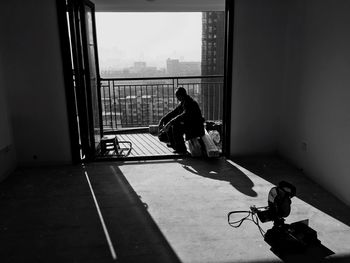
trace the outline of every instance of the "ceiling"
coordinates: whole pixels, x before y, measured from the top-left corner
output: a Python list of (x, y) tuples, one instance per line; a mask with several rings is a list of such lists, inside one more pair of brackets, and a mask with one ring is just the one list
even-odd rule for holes
[(102, 12), (183, 12), (218, 11), (225, 11), (225, 0), (90, 0), (95, 3), (95, 7), (97, 12), (101, 11)]

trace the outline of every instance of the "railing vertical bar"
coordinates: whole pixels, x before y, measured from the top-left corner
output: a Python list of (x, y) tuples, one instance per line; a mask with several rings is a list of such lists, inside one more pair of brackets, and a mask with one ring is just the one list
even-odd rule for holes
[(157, 91), (157, 101), (156, 99), (157, 105), (157, 115), (156, 119), (158, 119), (159, 113), (159, 104), (160, 100), (159, 95), (159, 85), (158, 84), (156, 85)]
[(129, 95), (130, 99), (130, 103), (131, 117), (131, 127), (133, 127), (134, 123), (133, 109), (132, 96), (132, 86), (130, 85), (128, 85), (129, 89), (130, 97)]
[(213, 110), (209, 111), (210, 115), (210, 119), (213, 120), (213, 114), (214, 106), (212, 102), (214, 101), (212, 99), (215, 94), (215, 90), (214, 90), (212, 85), (209, 80), (209, 88), (210, 86), (209, 90), (211, 91), (211, 95), (209, 96), (210, 98), (210, 105), (209, 110), (210, 108)]
[(210, 85), (211, 84), (207, 83), (208, 95), (208, 100), (207, 109), (208, 119), (211, 120), (210, 107), (211, 100), (210, 99), (211, 97), (210, 90), (211, 92)]
[(107, 124), (106, 128), (109, 129), (112, 127), (112, 106), (111, 106), (113, 102), (111, 87), (111, 83), (109, 80), (108, 84), (108, 88), (107, 86), (108, 92), (107, 97), (108, 95), (108, 100), (107, 107), (105, 107), (109, 110), (105, 113), (109, 113), (106, 116), (107, 122)]
[(207, 114), (209, 121), (210, 119), (210, 114), (209, 110), (210, 106), (209, 106), (210, 104), (210, 100), (209, 102), (210, 98), (210, 90), (209, 85), (210, 84), (206, 83), (207, 89), (207, 95), (208, 93), (207, 98), (207, 106), (206, 104), (207, 108)]
[(125, 118), (125, 124), (123, 125), (127, 125), (128, 121), (127, 107), (126, 98), (127, 98), (126, 93), (126, 88), (124, 84), (123, 87), (123, 91), (124, 89), (123, 97), (124, 95), (123, 100), (125, 110), (125, 114), (123, 114), (123, 118)]
[[(210, 82), (209, 80), (209, 90), (211, 91), (211, 95), (209, 96), (210, 100), (210, 105), (209, 109), (212, 108), (210, 109), (214, 109), (212, 101), (213, 95), (214, 97), (215, 91), (214, 92), (213, 87), (211, 83)], [(213, 119), (213, 113), (212, 111), (214, 110), (210, 111), (209, 110), (210, 118), (212, 121)]]
[[(139, 88), (140, 86), (138, 84), (135, 86), (136, 92), (137, 113), (138, 121), (137, 126), (139, 126), (139, 123), (142, 123), (142, 113), (141, 109), (142, 101), (142, 97), (140, 97), (140, 92)], [(138, 98), (140, 99), (138, 102)]]
[(144, 116), (143, 109), (143, 98), (142, 85), (140, 85), (140, 90), (141, 100), (141, 104), (140, 102), (141, 106), (141, 123), (142, 125), (146, 124), (144, 123), (143, 114)]
[[(103, 112), (107, 112), (105, 111), (106, 107), (106, 100), (104, 99), (105, 97), (105, 87), (102, 83), (101, 86), (102, 92), (101, 96), (102, 104), (101, 102), (102, 108), (102, 128), (104, 129), (105, 124), (106, 120), (106, 118), (103, 113)], [(103, 93), (103, 97), (102, 95)]]
[(217, 84), (219, 85), (219, 97), (220, 105), (218, 114), (219, 114), (218, 118), (216, 119), (221, 120), (222, 120), (222, 107), (223, 103), (221, 102), (223, 102), (222, 93), (222, 86), (221, 84)]
[(202, 107), (202, 111), (204, 115), (204, 118), (206, 118), (204, 110), (205, 108), (204, 109), (204, 105), (203, 101), (204, 99), (203, 84), (201, 79), (200, 88), (200, 95), (201, 101), (200, 99), (200, 104)]
[(136, 117), (136, 125), (137, 125), (139, 121), (139, 117), (138, 110), (139, 112), (138, 103), (137, 98), (138, 100), (137, 91), (137, 84), (134, 85), (135, 99), (136, 114), (135, 119)]
[(170, 94), (171, 85), (167, 84), (167, 99), (168, 103), (166, 108), (166, 112), (165, 112), (166, 114), (169, 110), (169, 107), (170, 103), (171, 103), (169, 94)]
[[(164, 107), (165, 109), (165, 99), (164, 95), (165, 91), (165, 84), (163, 84), (162, 87), (162, 94), (163, 100), (162, 115), (164, 116), (165, 111)], [(159, 121), (159, 117), (158, 115), (158, 119)]]
[(102, 128), (104, 128), (104, 118), (103, 114), (104, 104), (104, 98), (103, 100), (104, 96), (103, 88), (103, 84), (101, 81), (100, 85), (101, 95), (101, 103), (102, 117), (102, 121), (101, 119), (102, 123)]
[[(113, 106), (113, 110), (115, 125), (114, 125), (115, 127), (115, 131), (117, 128), (117, 113), (116, 106), (117, 108), (116, 101), (115, 88), (112, 82), (111, 85), (113, 89), (113, 99), (114, 97)], [(112, 127), (112, 130), (114, 130), (114, 127)]]
[[(221, 92), (220, 90), (220, 86), (219, 84), (215, 84), (217, 87), (217, 99), (220, 103), (221, 99), (221, 95), (220, 97)], [(215, 118), (217, 120), (219, 120), (220, 112), (220, 108), (221, 104), (218, 104), (216, 114), (217, 114)]]
[(150, 122), (149, 117), (149, 107), (148, 102), (149, 104), (148, 91), (148, 85), (144, 86), (146, 87), (146, 98), (147, 104), (146, 111), (148, 118), (148, 119)]
[(154, 99), (156, 99), (154, 93), (154, 85), (151, 85), (152, 89), (152, 103), (153, 107), (152, 110), (152, 114), (153, 118), (152, 119), (154, 123), (155, 121), (155, 113), (156, 115), (155, 104)]
[[(172, 96), (173, 96), (174, 93), (175, 79), (172, 79)], [(173, 97), (172, 99), (171, 108), (174, 108), (174, 102)]]
[(193, 95), (191, 96), (195, 97), (194, 86), (193, 82), (191, 86), (192, 86), (192, 93)]
[[(112, 106), (111, 108), (112, 103), (111, 90), (110, 86), (108, 86), (108, 90), (109, 98), (108, 97), (109, 105), (109, 114), (111, 114), (112, 110)], [(110, 121), (109, 126), (110, 127), (112, 126), (111, 121), (112, 123), (112, 117), (113, 116), (109, 115), (108, 120)]]
[(215, 120), (215, 115), (217, 114), (217, 110), (218, 104), (213, 103), (217, 100), (215, 100), (217, 96), (217, 93), (216, 84), (212, 84), (213, 86), (213, 97), (212, 102), (213, 108), (212, 106), (213, 110), (212, 114), (212, 119)]
[(176, 100), (175, 102), (176, 99), (175, 96), (176, 98), (175, 93), (175, 89), (177, 88), (178, 84), (178, 78), (175, 77), (174, 80), (173, 92), (172, 96), (173, 100), (173, 106), (174, 108), (176, 104)]
[(108, 116), (106, 115), (108, 110), (108, 84), (107, 82), (107, 86), (104, 87), (104, 102), (105, 118), (105, 126), (108, 127)]
[[(118, 91), (118, 95), (119, 103), (118, 103), (119, 105), (120, 123), (122, 127), (122, 105), (121, 105), (122, 103), (120, 91), (120, 86), (116, 86)], [(114, 82), (113, 85), (115, 84)]]
[[(216, 93), (215, 91), (216, 96), (215, 97), (216, 99), (220, 99), (219, 92), (220, 92), (219, 89), (219, 85), (218, 87), (217, 83), (214, 84), (215, 89)], [(219, 108), (219, 104), (216, 103), (214, 118), (216, 120), (218, 120), (219, 112), (218, 114)], [(215, 100), (214, 101), (215, 103)]]

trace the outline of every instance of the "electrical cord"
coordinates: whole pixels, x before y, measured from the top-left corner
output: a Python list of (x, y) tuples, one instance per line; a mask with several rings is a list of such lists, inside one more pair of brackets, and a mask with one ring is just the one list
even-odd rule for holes
[[(253, 211), (232, 211), (228, 213), (228, 224), (232, 227), (236, 228), (240, 227), (242, 223), (246, 220), (252, 221), (258, 227), (259, 231), (263, 237), (265, 236), (265, 232), (261, 227), (259, 223), (259, 219), (254, 209), (251, 210)], [(231, 221), (230, 219), (231, 215), (236, 214), (240, 214), (238, 213), (243, 213), (247, 214), (247, 215), (238, 220), (234, 221)]]

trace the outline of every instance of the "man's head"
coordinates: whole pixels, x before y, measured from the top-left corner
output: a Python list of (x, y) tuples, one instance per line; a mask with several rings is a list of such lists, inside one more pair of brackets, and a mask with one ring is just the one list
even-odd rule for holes
[(187, 95), (186, 89), (182, 87), (178, 87), (175, 92), (176, 97), (179, 101), (183, 101), (184, 99)]

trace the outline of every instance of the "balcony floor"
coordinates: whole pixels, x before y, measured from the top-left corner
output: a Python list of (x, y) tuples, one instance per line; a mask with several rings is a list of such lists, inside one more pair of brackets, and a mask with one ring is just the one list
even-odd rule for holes
[[(138, 132), (136, 133), (131, 133), (111, 135), (106, 135), (104, 136), (113, 139), (116, 135), (119, 142), (128, 141), (132, 143), (132, 149), (130, 153), (127, 158), (137, 159), (157, 157), (174, 157), (179, 156), (179, 154), (173, 153), (173, 149), (166, 146), (166, 144), (159, 141), (157, 136), (151, 135), (150, 133), (142, 132)], [(103, 158), (104, 157), (111, 158), (115, 157), (124, 158), (126, 157), (116, 155), (115, 151), (110, 151), (98, 156)], [(129, 146), (123, 143), (119, 143), (120, 147), (125, 148)]]
[[(142, 131), (139, 132), (131, 131), (124, 132), (121, 134), (113, 134), (105, 135), (108, 139), (112, 139), (116, 136), (119, 142), (119, 146), (123, 149), (128, 148), (128, 144), (122, 143), (124, 141), (128, 141), (132, 143), (132, 149), (129, 155), (125, 156), (126, 151), (124, 151), (124, 155), (118, 156), (114, 150), (108, 151), (103, 154), (99, 153), (97, 155), (98, 159), (112, 158), (121, 159), (156, 159), (173, 158), (184, 157), (184, 155), (182, 154), (173, 153), (174, 149), (167, 147), (165, 143), (159, 141), (158, 137), (149, 133), (150, 132)], [(221, 151), (221, 147), (219, 146), (219, 151)], [(189, 149), (188, 154), (189, 156)]]

